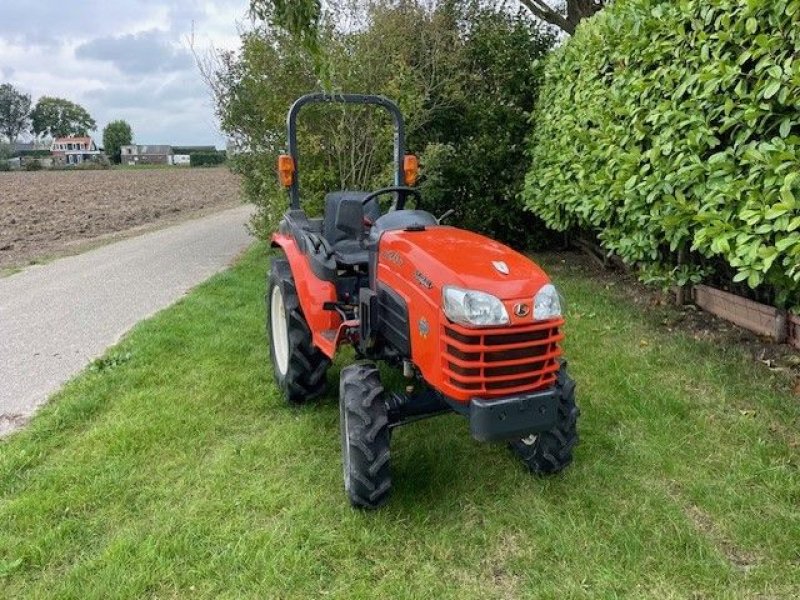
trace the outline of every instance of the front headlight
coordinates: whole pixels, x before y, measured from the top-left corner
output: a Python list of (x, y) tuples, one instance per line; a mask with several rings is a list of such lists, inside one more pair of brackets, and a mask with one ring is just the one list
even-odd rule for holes
[(560, 298), (556, 288), (551, 284), (545, 284), (534, 297), (534, 305), (533, 316), (534, 320), (545, 320), (561, 316), (562, 312)]
[(443, 302), (445, 314), (451, 321), (465, 325), (480, 326), (504, 325), (509, 323), (508, 313), (500, 300), (492, 295), (483, 292), (471, 290), (465, 290), (447, 285), (443, 290)]

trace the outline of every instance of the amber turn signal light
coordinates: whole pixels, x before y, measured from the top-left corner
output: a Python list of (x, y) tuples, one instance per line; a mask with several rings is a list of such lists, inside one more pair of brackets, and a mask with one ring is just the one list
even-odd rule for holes
[(419, 173), (419, 165), (418, 158), (414, 155), (405, 155), (403, 164), (404, 170), (404, 177), (406, 186), (413, 187), (417, 181)]
[(293, 157), (291, 155), (283, 154), (278, 157), (278, 174), (281, 185), (285, 187), (291, 187), (294, 181), (295, 169), (295, 165)]

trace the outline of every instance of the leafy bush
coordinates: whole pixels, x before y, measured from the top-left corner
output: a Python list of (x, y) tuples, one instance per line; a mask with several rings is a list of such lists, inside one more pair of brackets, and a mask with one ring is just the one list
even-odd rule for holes
[(226, 162), (226, 152), (222, 151), (217, 151), (213, 152), (197, 152), (190, 155), (190, 167), (204, 167), (215, 166), (223, 164)]
[(107, 157), (103, 156), (102, 157), (94, 158), (90, 160), (85, 160), (78, 164), (68, 168), (79, 170), (107, 170), (111, 168), (111, 162)]
[(464, 25), (458, 63), (459, 71), (465, 74), (462, 83), (441, 102), (452, 108), (424, 129), (429, 142), (421, 158), (425, 178), (422, 185), (427, 207), (438, 214), (450, 208), (457, 212), (449, 221), (520, 247), (544, 246), (553, 241), (553, 236), (533, 214), (525, 211), (520, 197), (527, 168), (524, 141), (528, 132), (541, 72), (536, 62), (547, 54), (553, 43), (553, 37), (523, 16), (473, 5), (461, 15)]
[(25, 162), (24, 165), (24, 169), (27, 171), (39, 171), (43, 169), (41, 162), (37, 159), (33, 159)]
[(24, 150), (17, 153), (16, 155), (20, 157), (43, 158), (47, 158), (51, 156), (50, 150)]
[(698, 280), (715, 270), (715, 260), (735, 270), (734, 281), (745, 281), (754, 288), (765, 282), (778, 290), (778, 303), (797, 303), (800, 298), (800, 129), (800, 62), (795, 55), (800, 43), (800, 3), (796, 0), (736, 0), (661, 2), (654, 0), (621, 0), (579, 27), (577, 34), (549, 57), (530, 146), (532, 165), (526, 181), (525, 198), (528, 206), (550, 226), (560, 230), (579, 228), (597, 231), (604, 248), (641, 267), (645, 277), (670, 281)]
[[(320, 89), (321, 75), (328, 90), (382, 94), (397, 101), (406, 118), (407, 151), (421, 155), (424, 208), (439, 215), (451, 207), (457, 211), (448, 223), (473, 228), (523, 247), (542, 226), (533, 215), (525, 213), (520, 197), (526, 168), (523, 140), (528, 132), (539, 72), (532, 63), (546, 53), (554, 40), (532, 21), (476, 0), (464, 2), (414, 0), (403, 2), (377, 0), (364, 9), (364, 27), (336, 27), (336, 16), (323, 15), (318, 57), (284, 31), (269, 23), (243, 35), (240, 54), (221, 56), (211, 78), (223, 129), (250, 151), (234, 158), (235, 168), (242, 173), (246, 196), (259, 206), (254, 229), (267, 236), (287, 207), (286, 193), (277, 186), (275, 160), (285, 148), (285, 121), (288, 108), (300, 94)], [(300, 153), (300, 182), (304, 208), (311, 214), (320, 214), (324, 192), (342, 189), (374, 189), (391, 183), (391, 126), (382, 111), (327, 106), (304, 109), (298, 121)]]
[(10, 145), (0, 142), (0, 171), (11, 171), (11, 166), (8, 161), (12, 156), (12, 151)]
[(192, 146), (182, 147), (172, 146), (173, 154), (178, 155), (190, 155), (199, 152), (216, 152), (215, 146)]

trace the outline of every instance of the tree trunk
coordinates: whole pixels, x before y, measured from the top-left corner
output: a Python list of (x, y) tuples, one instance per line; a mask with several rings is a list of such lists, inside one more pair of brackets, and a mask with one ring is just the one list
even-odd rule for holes
[(525, 6), (536, 17), (558, 27), (570, 35), (574, 34), (576, 28), (580, 21), (593, 15), (600, 10), (607, 4), (607, 0), (566, 0), (566, 16), (559, 10), (553, 7), (544, 0), (520, 0), (521, 4)]

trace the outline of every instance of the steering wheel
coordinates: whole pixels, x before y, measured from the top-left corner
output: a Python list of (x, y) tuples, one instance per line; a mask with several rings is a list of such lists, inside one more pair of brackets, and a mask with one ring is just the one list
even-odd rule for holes
[(409, 194), (413, 195), (416, 199), (418, 204), (421, 202), (422, 196), (419, 190), (415, 188), (404, 186), (391, 186), (389, 187), (379, 189), (368, 194), (362, 201), (362, 205), (366, 206), (367, 203), (377, 197), (380, 196), (392, 193), (397, 193), (398, 196), (396, 201), (389, 210), (402, 210), (405, 205), (406, 199)]

